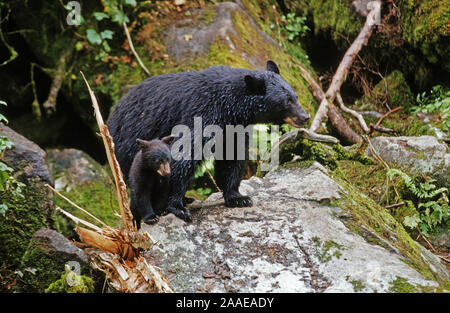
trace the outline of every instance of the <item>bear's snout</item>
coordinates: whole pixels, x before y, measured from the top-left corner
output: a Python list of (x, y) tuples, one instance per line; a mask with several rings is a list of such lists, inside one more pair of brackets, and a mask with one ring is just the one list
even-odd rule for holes
[(167, 161), (162, 163), (161, 164), (158, 170), (157, 171), (158, 174), (164, 177), (169, 176), (170, 176), (171, 172), (169, 161), (168, 163)]

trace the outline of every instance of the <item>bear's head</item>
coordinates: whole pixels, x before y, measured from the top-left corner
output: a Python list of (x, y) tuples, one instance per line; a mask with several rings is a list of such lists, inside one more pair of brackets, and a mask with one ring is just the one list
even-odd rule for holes
[(310, 116), (302, 107), (298, 102), (298, 97), (291, 86), (281, 77), (279, 69), (275, 62), (269, 60), (267, 63), (267, 71), (255, 71), (245, 76), (244, 78), (247, 89), (250, 94), (257, 96), (258, 106), (258, 112), (256, 112), (256, 118), (257, 122), (265, 123), (270, 122), (277, 124), (287, 123), (297, 128), (301, 127), (309, 120)]
[(171, 154), (169, 146), (172, 142), (174, 138), (173, 136), (168, 136), (160, 139), (156, 139), (149, 141), (144, 140), (140, 139), (136, 139), (137, 144), (142, 153), (143, 166), (147, 169), (156, 172), (163, 177), (169, 177), (171, 173), (170, 165), (171, 159)]

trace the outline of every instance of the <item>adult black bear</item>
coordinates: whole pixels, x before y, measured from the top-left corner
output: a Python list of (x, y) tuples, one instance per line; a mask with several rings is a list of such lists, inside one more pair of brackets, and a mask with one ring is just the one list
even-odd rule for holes
[(173, 136), (168, 136), (158, 140), (154, 140), (148, 141), (137, 139), (136, 142), (140, 150), (136, 155), (132, 163), (129, 175), (130, 197), (130, 207), (133, 217), (138, 229), (140, 228), (141, 219), (148, 224), (156, 223), (158, 219), (157, 215), (159, 215), (165, 211), (167, 204), (169, 189), (169, 181), (171, 173), (170, 167), (171, 155), (169, 146), (173, 140)]
[[(299, 104), (293, 88), (280, 76), (278, 66), (270, 59), (267, 63), (267, 71), (262, 71), (216, 66), (200, 71), (167, 74), (148, 78), (136, 86), (123, 97), (115, 107), (108, 121), (108, 126), (116, 146), (116, 155), (126, 178), (138, 147), (132, 144), (137, 138), (150, 139), (170, 135), (175, 125), (186, 125), (193, 133), (194, 117), (202, 117), (203, 128), (209, 125), (217, 125), (223, 129), (228, 125), (241, 125), (245, 127), (251, 124), (260, 123), (282, 124), (286, 122), (296, 127), (301, 127), (310, 117)], [(251, 199), (238, 193), (245, 166), (246, 160), (215, 160), (215, 176), (217, 184), (222, 189), (226, 205), (230, 207), (252, 206)], [(191, 221), (191, 217), (183, 204), (184, 195), (199, 161), (193, 158), (189, 160), (172, 160), (169, 198), (167, 210), (186, 221)], [(244, 147), (248, 152), (248, 146)]]

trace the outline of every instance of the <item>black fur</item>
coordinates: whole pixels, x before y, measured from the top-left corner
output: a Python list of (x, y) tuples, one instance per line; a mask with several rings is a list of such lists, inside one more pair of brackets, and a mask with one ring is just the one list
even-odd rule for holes
[(170, 136), (157, 140), (146, 141), (139, 139), (136, 140), (139, 151), (134, 158), (129, 175), (130, 197), (130, 207), (133, 218), (139, 230), (141, 220), (148, 224), (152, 224), (158, 221), (157, 216), (164, 212), (167, 206), (168, 193), (169, 191), (170, 167), (165, 169), (169, 169), (169, 172), (165, 172), (163, 176), (157, 172), (165, 164), (170, 164), (171, 157), (169, 145), (174, 138)]
[[(169, 135), (175, 125), (184, 124), (193, 130), (193, 117), (202, 117), (204, 127), (211, 124), (218, 125), (224, 130), (226, 125), (241, 125), (245, 127), (250, 124), (265, 123), (283, 124), (285, 118), (291, 118), (297, 127), (309, 120), (309, 116), (300, 105), (293, 89), (279, 74), (278, 66), (272, 61), (268, 61), (267, 71), (258, 71), (220, 66), (215, 66), (204, 70), (157, 76), (149, 78), (136, 86), (117, 104), (107, 124), (116, 145), (116, 155), (126, 178), (130, 170), (130, 166), (134, 157), (138, 151), (137, 146), (130, 144), (138, 138), (149, 139)], [(199, 161), (193, 160), (172, 160), (171, 165), (172, 171), (168, 204), (167, 210), (187, 221), (191, 220), (190, 215), (184, 207), (183, 198), (192, 176)], [(252, 205), (250, 198), (242, 195), (238, 191), (246, 161), (225, 161), (216, 161), (215, 168), (216, 180), (223, 192), (227, 207)]]

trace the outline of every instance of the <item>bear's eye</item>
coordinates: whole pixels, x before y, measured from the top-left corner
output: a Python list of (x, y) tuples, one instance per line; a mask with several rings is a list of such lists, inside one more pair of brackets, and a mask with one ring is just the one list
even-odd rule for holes
[(287, 106), (291, 106), (293, 103), (292, 99), (288, 99), (285, 104)]

